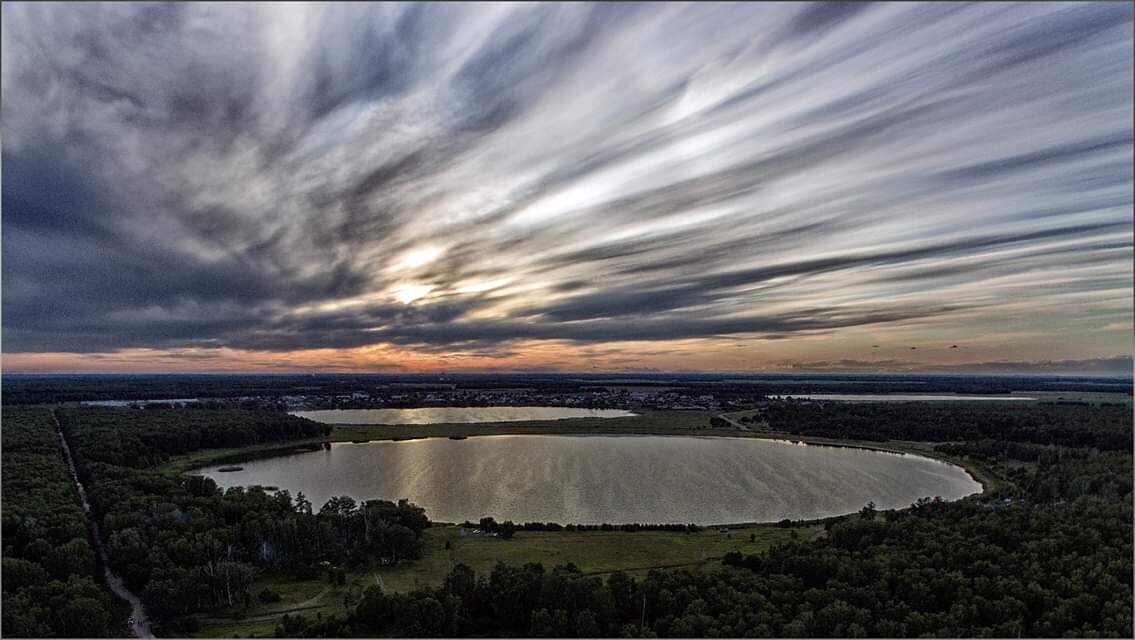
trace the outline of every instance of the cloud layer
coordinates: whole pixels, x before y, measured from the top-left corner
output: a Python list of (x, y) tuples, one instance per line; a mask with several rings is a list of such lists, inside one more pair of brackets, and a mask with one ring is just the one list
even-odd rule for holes
[(795, 360), (832, 362), (875, 355), (863, 341), (985, 340), (985, 359), (1075, 360), (1132, 353), (1132, 9), (1128, 3), (1022, 4), (555, 5), (449, 4), (4, 4), (2, 29), (3, 243), (3, 352), (17, 354), (224, 349), (244, 353), (384, 349), (391, 353), (513, 355), (545, 344), (571, 353), (617, 342), (632, 360), (638, 343), (700, 341), (709, 346), (829, 339), (826, 353), (804, 345)]

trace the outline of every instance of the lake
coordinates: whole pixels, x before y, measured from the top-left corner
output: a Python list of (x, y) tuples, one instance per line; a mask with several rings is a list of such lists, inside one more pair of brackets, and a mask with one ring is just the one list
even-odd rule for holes
[(501, 520), (571, 523), (687, 523), (708, 524), (817, 518), (854, 512), (871, 500), (882, 509), (904, 507), (923, 497), (961, 498), (982, 489), (962, 468), (924, 457), (867, 450), (757, 439), (674, 436), (518, 436), (479, 436), (461, 440), (440, 438), (362, 443), (335, 443), (329, 449), (241, 463), (241, 471), (219, 472), (217, 465), (197, 470), (223, 487), (261, 485), (301, 492), (318, 508), (334, 495), (349, 495), (357, 500), (406, 498), (424, 507), (432, 520), (454, 522), (491, 516)]
[(822, 400), (856, 402), (908, 402), (941, 401), (1032, 401), (1038, 399), (1033, 397), (1017, 396), (966, 396), (947, 394), (802, 394), (798, 395), (770, 396), (781, 399), (789, 397), (797, 399)]
[(423, 424), (508, 422), (569, 419), (576, 418), (609, 418), (632, 417), (638, 414), (625, 410), (560, 407), (537, 407), (494, 406), (490, 407), (434, 407), (399, 409), (346, 409), (295, 411), (292, 415), (328, 424), (351, 424), (355, 425), (378, 424)]
[(136, 400), (115, 400), (83, 401), (79, 403), (83, 406), (122, 408), (129, 407), (135, 405), (142, 406), (154, 404), (190, 404), (197, 403), (201, 400), (194, 398), (183, 398), (181, 399)]

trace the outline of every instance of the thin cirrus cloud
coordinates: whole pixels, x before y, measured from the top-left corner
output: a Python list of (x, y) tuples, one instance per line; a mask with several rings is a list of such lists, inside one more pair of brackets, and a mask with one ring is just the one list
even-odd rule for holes
[(924, 348), (908, 367), (1035, 361), (1039, 367), (1125, 357), (1132, 352), (1132, 9), (1128, 3), (1012, 4), (357, 4), (15, 4), (3, 5), (3, 350), (8, 368), (82, 368), (97, 361), (128, 369), (162, 354), (164, 367), (193, 361), (256, 368), (287, 353), (290, 368), (318, 366), (296, 354), (335, 354), (336, 367), (469, 366), (579, 368), (741, 369), (785, 362), (900, 366), (872, 351), (872, 345), (970, 341), (982, 354)]

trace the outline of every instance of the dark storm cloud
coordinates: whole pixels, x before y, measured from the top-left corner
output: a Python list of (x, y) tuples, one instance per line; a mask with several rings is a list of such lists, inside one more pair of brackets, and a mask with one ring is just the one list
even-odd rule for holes
[(5, 353), (226, 347), (269, 351), (393, 344), (425, 350), (474, 349), (483, 357), (513, 353), (503, 344), (521, 341), (658, 341), (743, 335), (782, 338), (868, 326), (900, 326), (947, 317), (986, 326), (996, 308), (1058, 308), (1049, 331), (1093, 317), (1130, 323), (1132, 167), (1131, 7), (1125, 3), (946, 5), (839, 3), (774, 5), (224, 4), (4, 4), (2, 21), (3, 349)]
[(513, 320), (476, 321), (407, 325), (380, 332), (381, 337), (393, 343), (418, 347), (430, 345), (481, 345), (518, 340), (568, 340), (586, 343), (596, 343), (616, 341), (662, 341), (746, 334), (760, 334), (770, 338), (778, 338), (797, 333), (815, 333), (855, 326), (895, 322), (923, 317), (935, 317), (952, 311), (948, 305), (930, 308), (919, 308), (856, 310), (841, 310), (814, 308), (791, 314), (710, 318), (677, 314), (671, 317), (627, 320), (600, 319), (575, 322), (529, 322)]
[(871, 7), (871, 2), (849, 2), (833, 1), (811, 4), (803, 8), (799, 13), (790, 23), (789, 31), (795, 36), (814, 36), (819, 35), (845, 21), (852, 16)]
[(1133, 132), (1129, 129), (1116, 135), (1101, 139), (1077, 141), (1044, 149), (1002, 158), (991, 162), (985, 162), (947, 171), (942, 177), (947, 182), (991, 179), (1045, 165), (1074, 160), (1081, 157), (1097, 156), (1113, 150), (1122, 152), (1131, 148)]
[[(646, 314), (710, 303), (736, 287), (753, 285), (784, 277), (810, 275), (870, 266), (894, 265), (958, 254), (972, 254), (984, 249), (1033, 241), (1053, 237), (1072, 238), (1107, 230), (1122, 230), (1128, 227), (1126, 223), (1106, 223), (1048, 230), (1001, 238), (969, 238), (959, 241), (887, 252), (858, 254), (695, 277), (680, 285), (656, 289), (638, 289), (608, 290), (569, 299), (554, 306), (535, 309), (534, 313), (556, 320), (575, 320), (593, 317)], [(901, 280), (908, 278), (906, 274), (898, 273), (888, 277)], [(938, 276), (948, 275), (948, 268), (939, 266), (933, 269), (942, 269)], [(977, 270), (970, 266), (955, 271), (970, 272)]]

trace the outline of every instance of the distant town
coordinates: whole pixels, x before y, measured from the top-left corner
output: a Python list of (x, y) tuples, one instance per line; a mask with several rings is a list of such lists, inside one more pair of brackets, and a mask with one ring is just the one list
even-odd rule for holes
[(654, 374), (619, 375), (545, 374), (408, 376), (327, 374), (323, 375), (167, 376), (4, 376), (4, 404), (55, 402), (115, 406), (210, 403), (280, 411), (465, 406), (547, 406), (604, 409), (633, 409), (725, 411), (753, 406), (770, 399), (790, 397), (800, 402), (854, 394), (857, 398), (936, 399), (1032, 399), (1048, 402), (1105, 401), (1131, 398), (1131, 379), (1092, 377), (968, 376), (768, 374), (762, 375)]

